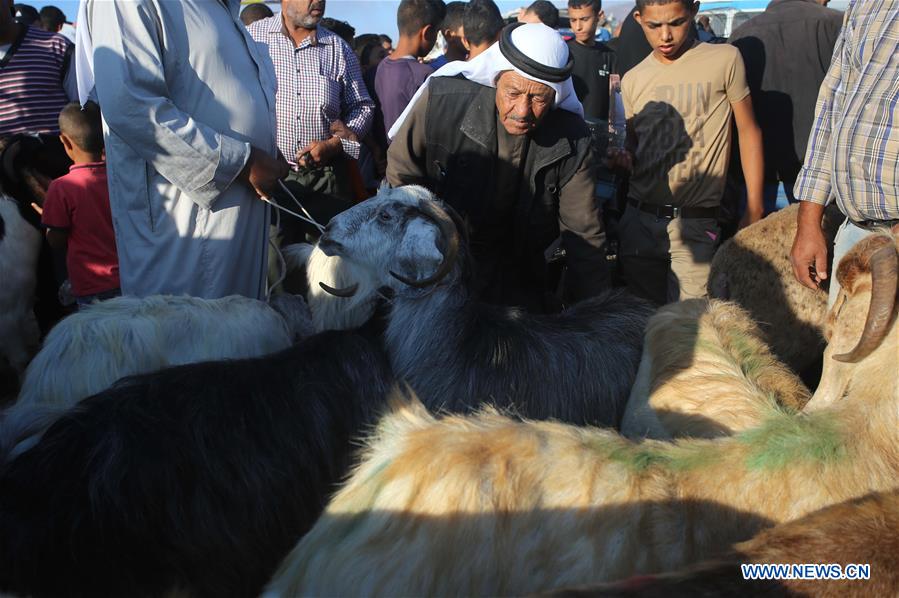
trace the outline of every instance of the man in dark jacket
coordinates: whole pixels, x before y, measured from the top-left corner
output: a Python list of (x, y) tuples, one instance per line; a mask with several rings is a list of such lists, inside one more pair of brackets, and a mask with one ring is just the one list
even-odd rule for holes
[(792, 188), (803, 162), (814, 117), (815, 104), (819, 89), (829, 67), (834, 47), (842, 25), (842, 13), (826, 8), (820, 0), (773, 0), (764, 12), (746, 22), (733, 32), (729, 41), (739, 49), (744, 61), (755, 114), (763, 133), (766, 193), (766, 212), (771, 210), (769, 198), (775, 199), (778, 180), (783, 182), (788, 195), (792, 199)]
[(471, 228), (471, 249), (476, 267), (477, 290), (485, 301), (543, 311), (553, 309), (545, 295), (548, 291), (544, 254), (559, 234), (567, 254), (567, 292), (574, 301), (597, 294), (606, 284), (604, 240), (599, 211), (593, 198), (594, 184), (589, 136), (570, 77), (571, 61), (568, 50), (558, 33), (542, 24), (514, 24), (504, 29), (500, 42), (471, 62), (449, 64), (418, 93), (390, 133), (393, 141), (388, 154), (387, 180), (391, 185), (420, 184), (428, 187), (465, 217)]

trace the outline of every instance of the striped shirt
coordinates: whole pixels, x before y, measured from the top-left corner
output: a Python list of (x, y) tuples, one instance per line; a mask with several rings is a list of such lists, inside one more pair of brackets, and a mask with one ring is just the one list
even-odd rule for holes
[[(253, 23), (247, 28), (251, 35), (270, 55), (275, 68), (278, 85), (276, 97), (277, 145), (289, 163), (295, 164), (297, 151), (313, 141), (330, 139), (330, 124), (339, 119), (361, 139), (368, 133), (373, 120), (374, 104), (365, 87), (357, 57), (346, 42), (329, 30), (319, 27), (296, 47), (287, 33), (280, 14)], [(344, 153), (353, 158), (359, 158), (360, 143), (341, 139)]]
[(24, 132), (59, 133), (58, 115), (68, 101), (64, 86), (64, 78), (72, 43), (61, 35), (44, 31), (33, 27), (25, 27), (0, 62), (0, 135)]
[(804, 164), (794, 188), (795, 195), (802, 200), (825, 204), (834, 196), (843, 213), (852, 221), (899, 219), (899, 3), (894, 0), (859, 0), (851, 2), (844, 17), (843, 28), (837, 41), (830, 67), (820, 89), (816, 105), (815, 119)]

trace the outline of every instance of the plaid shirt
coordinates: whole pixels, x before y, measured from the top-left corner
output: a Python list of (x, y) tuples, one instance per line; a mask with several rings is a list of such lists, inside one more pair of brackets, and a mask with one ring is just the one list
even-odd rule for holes
[[(252, 23), (248, 28), (249, 33), (270, 55), (275, 68), (278, 86), (276, 97), (277, 133), (277, 145), (288, 161), (294, 165), (297, 151), (313, 141), (330, 139), (330, 124), (339, 118), (361, 139), (368, 133), (373, 119), (374, 105), (364, 85), (358, 60), (351, 48), (339, 36), (320, 26), (297, 47), (287, 34), (280, 14)], [(359, 158), (360, 143), (341, 140), (344, 153), (353, 158)]]
[(802, 200), (825, 204), (834, 196), (844, 214), (854, 221), (899, 219), (899, 4), (894, 0), (860, 0), (851, 2), (845, 14), (843, 28), (837, 41), (831, 64), (819, 92), (814, 123), (804, 164), (794, 188), (795, 195)]

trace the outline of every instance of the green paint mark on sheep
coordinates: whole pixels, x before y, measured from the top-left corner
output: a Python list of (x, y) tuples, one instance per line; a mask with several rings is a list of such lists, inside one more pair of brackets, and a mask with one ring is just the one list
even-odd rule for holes
[(781, 469), (803, 462), (831, 464), (847, 457), (847, 439), (843, 429), (831, 414), (824, 413), (811, 415), (793, 414), (779, 406), (773, 396), (768, 395), (769, 417), (759, 427), (743, 432), (731, 439), (708, 440), (686, 439), (672, 442), (654, 441), (632, 442), (619, 437), (604, 436), (584, 438), (585, 445), (609, 460), (622, 465), (636, 474), (655, 468), (672, 471), (687, 471), (718, 464), (740, 444), (748, 450), (745, 461), (746, 469)]
[(756, 378), (761, 374), (765, 367), (771, 365), (771, 359), (766, 355), (759, 355), (763, 349), (756, 340), (742, 335), (732, 337), (732, 349), (738, 353), (739, 365), (744, 375), (748, 378)]
[(611, 461), (622, 465), (634, 473), (640, 473), (653, 468), (661, 468), (673, 471), (686, 471), (711, 465), (721, 459), (721, 453), (717, 449), (715, 441), (697, 440), (688, 440), (675, 442), (647, 441), (638, 444), (619, 438), (598, 438), (594, 437), (586, 440), (589, 448), (600, 453)]
[(715, 330), (718, 334), (714, 340), (699, 339), (696, 343), (697, 352), (715, 355), (730, 364), (744, 376), (749, 379), (756, 379), (772, 362), (771, 358), (765, 354), (765, 347), (754, 337), (744, 331), (736, 330), (729, 330), (725, 331)]
[(843, 430), (832, 414), (825, 413), (804, 415), (790, 415), (785, 413), (770, 418), (760, 427), (744, 432), (738, 436), (738, 440), (747, 445), (749, 450), (746, 460), (746, 466), (750, 469), (780, 469), (801, 461), (825, 464), (835, 463), (847, 455), (847, 439)]

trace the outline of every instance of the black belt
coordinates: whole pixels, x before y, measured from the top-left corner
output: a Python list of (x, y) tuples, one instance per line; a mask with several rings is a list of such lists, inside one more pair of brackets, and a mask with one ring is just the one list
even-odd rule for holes
[(628, 203), (641, 211), (654, 215), (658, 218), (664, 218), (668, 219), (679, 218), (717, 218), (719, 211), (718, 207), (680, 207), (669, 205), (664, 205), (648, 204), (628, 197)]
[(875, 220), (851, 221), (855, 226), (866, 229), (873, 229), (883, 227), (891, 228), (899, 223), (899, 219), (894, 219), (890, 220)]

